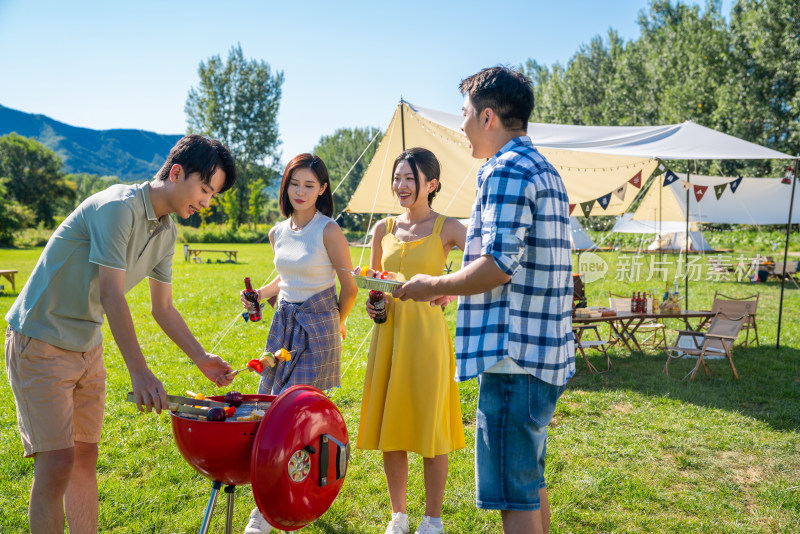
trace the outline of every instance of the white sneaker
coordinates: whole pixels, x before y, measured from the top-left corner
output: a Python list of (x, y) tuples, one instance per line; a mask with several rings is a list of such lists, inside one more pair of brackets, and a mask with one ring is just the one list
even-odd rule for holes
[(257, 508), (254, 508), (251, 512), (249, 521), (244, 531), (244, 534), (268, 534), (272, 529), (271, 525), (265, 519)]
[(409, 528), (408, 518), (407, 515), (398, 513), (389, 523), (385, 531), (385, 534), (408, 534), (410, 529)]
[(415, 533), (416, 534), (444, 534), (443, 527), (439, 527), (432, 524), (430, 516), (424, 516), (420, 524)]

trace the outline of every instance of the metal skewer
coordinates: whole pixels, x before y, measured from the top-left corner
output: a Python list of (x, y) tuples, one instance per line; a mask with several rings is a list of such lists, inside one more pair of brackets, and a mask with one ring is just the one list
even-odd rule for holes
[[(207, 413), (209, 407), (220, 407), (224, 408), (228, 406), (227, 403), (205, 399), (198, 399), (187, 397), (172, 395), (167, 395), (168, 409), (177, 413), (190, 413), (203, 415)], [(136, 397), (133, 392), (128, 392), (126, 399), (128, 402), (137, 403)], [(201, 406), (201, 408), (196, 407)]]

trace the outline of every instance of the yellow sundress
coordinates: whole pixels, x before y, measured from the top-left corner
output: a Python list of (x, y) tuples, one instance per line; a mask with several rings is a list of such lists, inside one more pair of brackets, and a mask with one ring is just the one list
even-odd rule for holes
[[(375, 326), (368, 358), (357, 444), (357, 448), (387, 451), (411, 451), (428, 458), (465, 447), (458, 388), (454, 379), (456, 367), (452, 340), (442, 309), (427, 302), (399, 301), (388, 297), (387, 302), (387, 322)], [(382, 240), (382, 269), (403, 274), (408, 279), (417, 274), (442, 275), (446, 260), (440, 235), (446, 217), (438, 215), (432, 234), (419, 240), (404, 242), (392, 234), (394, 218), (386, 219), (386, 233)]]

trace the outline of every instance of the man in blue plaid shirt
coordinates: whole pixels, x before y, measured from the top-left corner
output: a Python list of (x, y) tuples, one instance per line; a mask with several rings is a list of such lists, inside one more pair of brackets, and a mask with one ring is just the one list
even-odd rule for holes
[(476, 472), (477, 504), (480, 508), (501, 510), (505, 534), (548, 532), (550, 519), (544, 475), (547, 429), (557, 402), (575, 368), (571, 315), (572, 286), (567, 193), (558, 172), (536, 151), (527, 135), (527, 123), (535, 103), (529, 79), (520, 73), (504, 67), (487, 68), (461, 82), (460, 89), (465, 96), (463, 129), (471, 144), (473, 158), (489, 158), (478, 172), (476, 201), (472, 210), (462, 270), (440, 277), (417, 275), (394, 293), (399, 299), (430, 300), (434, 305), (449, 302), (447, 295), (460, 295), (456, 332), (457, 380), (479, 379), (476, 443)]

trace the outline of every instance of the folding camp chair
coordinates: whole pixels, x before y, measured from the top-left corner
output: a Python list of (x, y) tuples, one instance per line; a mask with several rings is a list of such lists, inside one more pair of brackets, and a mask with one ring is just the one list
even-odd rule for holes
[[(785, 277), (794, 284), (797, 289), (800, 289), (800, 285), (798, 285), (798, 265), (800, 262), (796, 261), (788, 261), (786, 264)], [(775, 268), (772, 274), (775, 277), (780, 280), (784, 277), (784, 262), (775, 262)]]
[(700, 332), (688, 330), (679, 330), (675, 345), (666, 349), (668, 356), (663, 372), (667, 375), (670, 362), (685, 355), (697, 356), (698, 360), (694, 368), (687, 376), (691, 376), (690, 380), (693, 381), (696, 373), (702, 363), (706, 375), (710, 375), (705, 360), (706, 356), (723, 356), (728, 359), (735, 379), (739, 379), (736, 369), (732, 360), (731, 349), (735, 340), (739, 333), (747, 316), (745, 315), (734, 319), (729, 317), (724, 312), (718, 312), (712, 321), (707, 332)]
[[(645, 338), (639, 341), (639, 345), (648, 345), (657, 348), (661, 347), (666, 348), (667, 344), (664, 324), (655, 319), (645, 319), (636, 331), (644, 334)], [(630, 297), (625, 297), (609, 292), (609, 307), (618, 312), (631, 312), (631, 307)], [(610, 329), (610, 336), (614, 330)]]
[[(611, 363), (609, 355), (607, 351), (607, 346), (609, 342), (601, 338), (596, 324), (573, 324), (573, 330), (576, 352), (580, 352), (590, 373), (599, 373), (607, 371), (611, 369)], [(589, 362), (584, 349), (592, 347), (598, 349), (605, 355), (607, 362), (607, 369), (604, 371), (599, 371)], [(594, 331), (597, 340), (589, 340), (583, 339), (583, 335), (590, 331)]]
[(745, 297), (730, 297), (716, 291), (714, 296), (714, 300), (712, 306), (712, 312), (716, 313), (721, 311), (730, 317), (747, 316), (742, 328), (747, 334), (742, 347), (747, 348), (749, 344), (749, 331), (753, 329), (755, 343), (760, 346), (756, 322), (759, 293)]
[(724, 277), (725, 275), (733, 273), (734, 269), (726, 265), (724, 265), (719, 257), (708, 256), (708, 260), (710, 267), (711, 272), (720, 274)]

